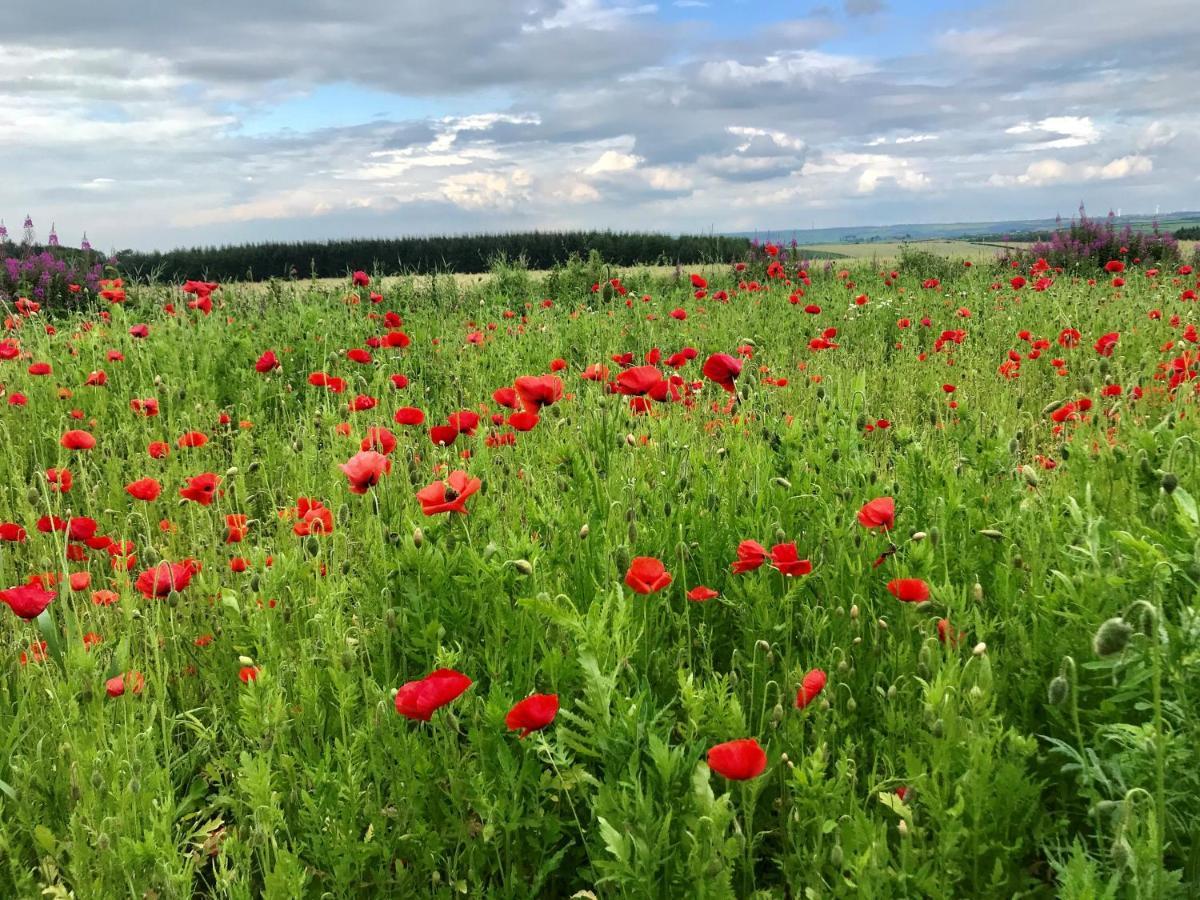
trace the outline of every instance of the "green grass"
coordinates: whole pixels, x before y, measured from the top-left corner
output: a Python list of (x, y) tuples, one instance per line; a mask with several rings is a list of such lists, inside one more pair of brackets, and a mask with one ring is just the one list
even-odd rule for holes
[[(0, 611), (0, 896), (156, 897), (567, 896), (1126, 897), (1195, 897), (1200, 879), (1196, 748), (1200, 742), (1196, 415), (1192, 383), (1170, 391), (1159, 367), (1195, 349), (1183, 336), (1196, 308), (1177, 299), (1184, 285), (1131, 272), (1124, 290), (1062, 278), (1043, 294), (989, 287), (998, 276), (981, 264), (930, 290), (913, 271), (888, 288), (868, 265), (851, 264), (851, 285), (820, 269), (793, 304), (791, 287), (749, 271), (766, 289), (741, 292), (728, 268), (704, 272), (731, 300), (699, 299), (664, 272), (627, 275), (630, 303), (587, 291), (595, 274), (501, 272), (478, 288), (443, 280), (384, 282), (381, 305), (344, 303), (350, 285), (226, 286), (210, 318), (188, 310), (178, 290), (136, 286), (110, 316), (19, 323), (20, 358), (0, 362), (0, 381), (28, 405), (0, 407), (0, 521), (24, 525), (28, 542), (0, 544), (0, 587), (24, 584), (33, 573), (91, 573), (87, 590), (61, 590), (37, 623)], [(670, 355), (686, 345), (700, 352), (679, 374), (702, 385), (690, 402), (656, 404), (646, 416), (580, 373), (618, 353)], [(488, 446), (493, 391), (563, 360), (564, 396), (510, 446)], [(441, 666), (465, 672), (474, 685), (424, 724), (396, 714), (393, 691)], [(69, 551), (64, 533), (37, 532), (45, 515), (94, 517), (102, 534), (137, 545), (132, 572), (115, 571), (105, 550)], [(460, 467), (483, 481), (466, 515), (423, 516), (415, 495), (440, 470)], [(340, 470), (373, 425), (396, 433), (391, 472), (360, 497)], [(813, 572), (787, 579), (769, 566), (734, 576), (729, 567), (742, 540), (795, 544)], [(704, 763), (714, 744), (753, 736), (767, 750), (767, 770), (750, 781), (728, 782)], [(534, 691), (559, 695), (558, 719), (522, 741), (504, 727), (508, 708)], [(186, 589), (149, 601), (132, 584), (152, 564), (188, 558), (202, 566)], [(322, 500), (333, 512), (333, 533), (300, 538), (281, 514), (303, 496)], [(384, 332), (384, 311), (398, 312), (413, 343), (355, 364), (344, 352)], [(478, 434), (438, 449), (425, 429), (464, 407), (484, 413)], [(632, 557), (660, 558), (674, 581), (645, 597), (622, 583)], [(747, 352), (734, 399), (699, 373), (705, 358)], [(1104, 620), (1123, 615), (1134, 631), (1122, 649), (1099, 658), (1092, 641)], [(869, 533), (855, 519), (864, 502), (895, 497), (895, 530)], [(223, 493), (207, 508), (179, 497), (187, 477), (218, 473)], [(1010, 351), (1031, 352), (1020, 331), (1051, 342), (1012, 379), (998, 374)], [(886, 588), (894, 578), (921, 578), (932, 587), (927, 604), (901, 603)], [(805, 672), (826, 671), (827, 686), (804, 710), (793, 703)], [(1087, 396), (1093, 407), (1056, 428), (1050, 405)], [(145, 690), (107, 697), (106, 678), (138, 670)], [(146, 476), (163, 483), (159, 500), (135, 501), (123, 487)], [(95, 449), (69, 452), (59, 440), (72, 427), (95, 434)], [(394, 424), (399, 406), (426, 410), (424, 429)], [(315, 370), (346, 379), (345, 394), (308, 384)], [(51, 492), (46, 469), (70, 469), (71, 493)], [(245, 540), (226, 544), (229, 514), (248, 516)], [(135, 415), (130, 399), (157, 397), (158, 417)], [(254, 362), (270, 348), (283, 367), (261, 375)], [(1121, 333), (1110, 359), (1092, 348), (1109, 331)], [(722, 596), (695, 604), (684, 593), (703, 583)], [(809, 349), (825, 328), (837, 328), (836, 349)], [(202, 448), (175, 447), (191, 429), (211, 437)], [(379, 399), (373, 411), (347, 411), (357, 394)], [(1072, 350), (1056, 343), (1068, 326), (1083, 336)], [(170, 457), (152, 460), (147, 445), (169, 441)], [(118, 594), (113, 606), (91, 602), (101, 588)], [(84, 386), (92, 370), (107, 372), (105, 387)], [(33, 361), (52, 364), (52, 376), (27, 374)]]

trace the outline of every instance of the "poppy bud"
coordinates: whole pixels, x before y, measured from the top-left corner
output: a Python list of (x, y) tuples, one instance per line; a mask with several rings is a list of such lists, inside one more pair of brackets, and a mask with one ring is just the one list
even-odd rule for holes
[(1019, 453), (1020, 449), (1020, 443), (1015, 437), (1009, 441), (1009, 447), (1010, 453), (1015, 455)]
[(239, 470), (237, 466), (233, 466), (228, 468), (226, 472), (226, 476), (231, 478), (236, 476), (239, 474)]
[(141, 785), (139, 777), (137, 775), (133, 775), (128, 783), (127, 787), (130, 792), (136, 794), (140, 792)]
[(355, 661), (355, 655), (353, 651), (347, 648), (342, 653), (340, 659), (341, 665), (344, 670), (348, 671), (353, 668)]
[(261, 582), (258, 574), (257, 573), (252, 576), (250, 581), (250, 585), (251, 591), (256, 592), (260, 590)]
[(1003, 540), (1004, 536), (1003, 533), (995, 529), (981, 529), (979, 534), (992, 540), (998, 541)]
[(352, 567), (350, 560), (343, 560), (341, 567), (341, 572), (344, 576), (350, 574)]
[(901, 838), (906, 838), (908, 835), (908, 827), (905, 820), (901, 819), (897, 825), (897, 831)]
[(247, 467), (248, 474), (252, 474), (258, 471), (261, 467), (261, 463), (257, 460), (253, 460)]
[(782, 719), (784, 714), (783, 704), (777, 703), (773, 709), (772, 714), (772, 722), (774, 725), (778, 725)]
[(756, 651), (770, 652), (770, 643), (763, 639), (761, 639), (756, 642), (755, 647)]
[(636, 446), (637, 441), (634, 435), (630, 433), (627, 433), (624, 439), (625, 445), (632, 447)]
[(938, 718), (933, 723), (931, 727), (931, 732), (934, 737), (941, 738), (944, 732), (944, 724), (942, 719)]
[(940, 530), (936, 525), (929, 528), (929, 538), (932, 544), (936, 546), (940, 541), (941, 534)]
[(351, 511), (349, 507), (345, 505), (343, 505), (338, 508), (337, 515), (338, 524), (345, 526), (349, 524), (351, 517)]
[(911, 540), (914, 542), (920, 542), (926, 539), (927, 533), (923, 531), (916, 531), (911, 536)]
[(1018, 469), (1019, 473), (1023, 478), (1027, 485), (1031, 487), (1037, 487), (1039, 484), (1039, 478), (1035, 470), (1030, 465), (1023, 465)]
[(102, 792), (105, 787), (105, 780), (98, 768), (93, 770), (90, 779), (90, 783), (93, 789), (98, 792)]
[(1124, 834), (1119, 834), (1113, 843), (1110, 849), (1110, 855), (1115, 866), (1119, 869), (1124, 869), (1129, 865), (1132, 855), (1132, 850)]
[(847, 711), (852, 713), (857, 710), (857, 704), (854, 698), (852, 697), (848, 699), (846, 706)]
[(415, 527), (412, 533), (412, 540), (415, 547), (420, 548), (424, 542), (424, 535), (423, 530), (419, 527)]
[(838, 662), (837, 669), (840, 674), (844, 674), (849, 670), (849, 665), (847, 661), (843, 659)]
[(881, 618), (877, 620), (877, 624), (880, 630), (888, 631), (888, 624), (886, 620)]
[(987, 648), (986, 643), (981, 641), (973, 647), (972, 652), (975, 657), (981, 657), (986, 654)]
[(636, 522), (630, 521), (627, 527), (627, 539), (630, 544), (633, 545), (637, 544), (638, 532)]
[(239, 655), (238, 662), (243, 666), (254, 666), (254, 660), (250, 657), (243, 655)]
[(1098, 369), (1101, 374), (1104, 375), (1108, 373), (1110, 366), (1109, 362), (1107, 358), (1100, 358), (1098, 364)]
[(843, 866), (844, 860), (844, 853), (840, 844), (835, 844), (830, 853), (830, 862), (834, 867), (839, 869)]
[(630, 562), (629, 550), (623, 545), (619, 545), (614, 552), (614, 562), (619, 572), (623, 573), (629, 568)]
[(984, 597), (983, 589), (980, 583), (976, 582), (972, 588), (972, 597), (975, 603), (980, 603), (983, 601)]
[(1120, 652), (1125, 648), (1132, 633), (1132, 628), (1122, 617), (1115, 617), (1107, 620), (1100, 626), (1093, 638), (1093, 649), (1096, 655), (1102, 657), (1110, 656)]
[(530, 561), (523, 559), (518, 559), (513, 562), (513, 565), (517, 572), (526, 576), (531, 575), (533, 571), (533, 566)]
[(1080, 386), (1083, 392), (1088, 393), (1092, 391), (1094, 387), (1093, 379), (1088, 375), (1084, 375), (1080, 381)]
[(1161, 486), (1163, 491), (1168, 494), (1172, 494), (1178, 486), (1178, 478), (1174, 473), (1168, 472), (1163, 474), (1161, 481)]
[(106, 833), (101, 832), (97, 837), (96, 842), (96, 849), (101, 853), (105, 853), (111, 848), (111, 841), (109, 837)]
[(590, 531), (589, 525), (585, 522), (581, 527), (579, 531), (579, 539), (582, 540), (586, 539), (589, 535)]
[(39, 492), (35, 488), (31, 487), (27, 493), (27, 499), (30, 504), (36, 506), (40, 500)]
[(860, 613), (859, 608), (857, 604), (853, 604), (850, 609), (850, 617), (852, 621), (857, 621), (859, 617)]
[(161, 375), (155, 375), (153, 381), (153, 382), (156, 387), (160, 387), (164, 384), (164, 380)]
[(1048, 688), (1048, 702), (1053, 706), (1060, 706), (1068, 699), (1070, 691), (1069, 681), (1060, 674), (1050, 681)]
[(298, 440), (294, 440), (291, 445), (293, 452), (298, 453), (302, 452), (303, 448), (302, 442)]

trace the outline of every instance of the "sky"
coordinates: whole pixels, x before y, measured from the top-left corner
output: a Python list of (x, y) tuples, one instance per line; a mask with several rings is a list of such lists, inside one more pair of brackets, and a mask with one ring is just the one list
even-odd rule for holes
[(60, 0), (52, 17), (37, 3), (7, 9), (0, 41), (0, 219), (16, 234), (28, 213), (43, 241), (53, 223), (63, 244), (145, 249), (241, 242), (530, 229), (605, 228), (678, 232), (785, 231), (797, 228), (1070, 216), (1083, 201), (1092, 213), (1200, 209), (1199, 120), (1193, 85), (1200, 83), (1200, 21), (1190, 0), (838, 0), (770, 3), (735, 0), (207, 0), (203, 3)]

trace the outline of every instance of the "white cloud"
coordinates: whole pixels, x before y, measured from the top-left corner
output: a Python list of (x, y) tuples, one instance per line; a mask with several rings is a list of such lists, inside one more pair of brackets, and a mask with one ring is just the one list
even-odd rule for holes
[(995, 186), (1005, 187), (1014, 185), (1045, 186), (1064, 183), (1117, 180), (1152, 172), (1154, 167), (1152, 159), (1139, 155), (1130, 155), (1111, 160), (1107, 164), (1085, 163), (1069, 164), (1059, 159), (1045, 159), (1030, 164), (1023, 173), (1016, 175), (993, 175), (988, 182)]
[(603, 154), (584, 170), (583, 174), (592, 176), (626, 172), (636, 168), (640, 160), (637, 156), (612, 150), (606, 150)]
[(1039, 151), (1053, 149), (1064, 149), (1085, 146), (1096, 143), (1102, 134), (1090, 117), (1066, 116), (1055, 116), (1042, 119), (1037, 122), (1022, 122), (1005, 130), (1007, 134), (1016, 135), (1034, 134), (1061, 135), (1062, 137), (1019, 145), (1018, 149), (1030, 151)]

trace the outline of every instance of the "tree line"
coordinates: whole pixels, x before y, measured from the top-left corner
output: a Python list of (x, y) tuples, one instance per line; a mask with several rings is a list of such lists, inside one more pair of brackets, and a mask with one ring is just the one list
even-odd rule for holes
[(121, 251), (117, 255), (122, 272), (130, 276), (175, 281), (193, 278), (222, 281), (279, 278), (340, 277), (357, 270), (386, 274), (449, 272), (471, 273), (488, 271), (497, 260), (522, 261), (529, 269), (549, 269), (596, 250), (610, 265), (691, 264), (732, 261), (744, 257), (750, 247), (747, 239), (720, 235), (672, 235), (636, 232), (595, 231), (537, 232), (263, 243), (183, 248), (162, 252)]

